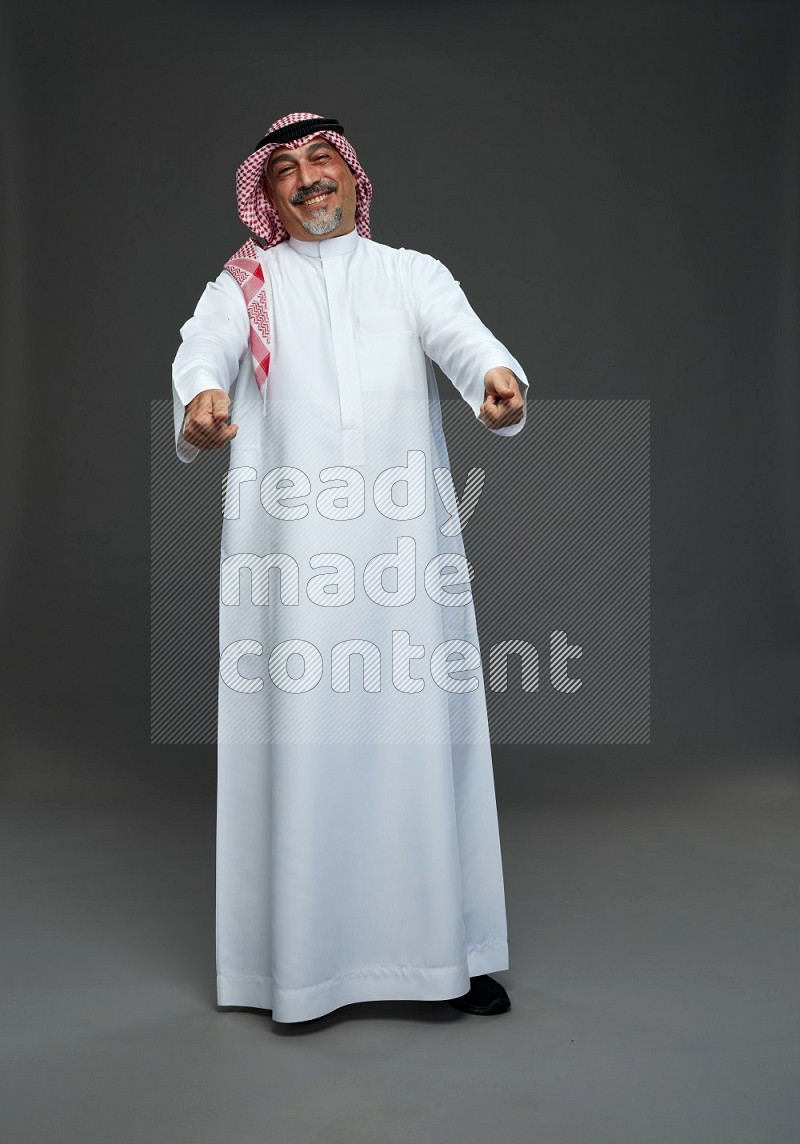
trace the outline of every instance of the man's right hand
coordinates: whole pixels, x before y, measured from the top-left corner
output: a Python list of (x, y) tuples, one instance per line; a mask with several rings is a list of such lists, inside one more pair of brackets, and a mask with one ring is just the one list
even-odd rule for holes
[(222, 388), (213, 388), (201, 392), (187, 405), (182, 432), (183, 436), (191, 445), (203, 450), (213, 450), (223, 447), (238, 431), (238, 424), (227, 425), (230, 397)]

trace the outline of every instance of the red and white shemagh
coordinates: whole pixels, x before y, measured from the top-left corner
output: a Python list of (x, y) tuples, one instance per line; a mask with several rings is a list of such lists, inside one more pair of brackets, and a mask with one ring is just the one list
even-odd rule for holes
[[(267, 199), (264, 189), (265, 167), (273, 151), (281, 147), (293, 149), (307, 145), (314, 137), (322, 136), (336, 148), (353, 172), (356, 182), (355, 228), (362, 237), (370, 238), (369, 210), (372, 197), (372, 186), (359, 162), (354, 149), (341, 133), (329, 130), (320, 130), (286, 143), (269, 143), (255, 150), (237, 169), (236, 182), (238, 210), (241, 219), (257, 237), (247, 240), (227, 261), (224, 267), (239, 284), (243, 292), (250, 321), (250, 345), (257, 385), (263, 397), (270, 364), (271, 340), (266, 286), (263, 267), (258, 258), (257, 248), (267, 249), (289, 238), (277, 212)], [(324, 118), (314, 113), (299, 112), (290, 114), (274, 122), (267, 131), (267, 135), (290, 124)]]

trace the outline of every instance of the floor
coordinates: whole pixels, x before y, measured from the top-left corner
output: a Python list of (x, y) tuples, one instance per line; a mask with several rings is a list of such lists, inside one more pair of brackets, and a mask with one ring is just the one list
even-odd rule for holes
[(798, 1132), (798, 818), (800, 779), (797, 754), (779, 745), (755, 749), (631, 747), (497, 749), (495, 765), (506, 879), (511, 969), (499, 975), (512, 999), (512, 1011), (494, 1018), (469, 1017), (440, 1002), (355, 1004), (307, 1025), (278, 1025), (265, 1012), (216, 1009), (214, 991), (214, 748), (155, 747), (124, 730), (65, 736), (29, 722), (24, 731), (6, 728), (3, 788), (2, 1088), (5, 1144), (113, 1142), (117, 1144), (364, 1144), (404, 1142), (531, 1144), (791, 1144)]

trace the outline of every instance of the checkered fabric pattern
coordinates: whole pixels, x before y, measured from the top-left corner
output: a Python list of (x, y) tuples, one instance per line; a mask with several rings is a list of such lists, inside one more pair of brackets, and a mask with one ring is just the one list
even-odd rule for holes
[[(247, 157), (237, 170), (236, 185), (239, 216), (256, 237), (248, 239), (225, 263), (224, 269), (232, 275), (243, 291), (250, 321), (250, 346), (258, 389), (263, 393), (269, 370), (271, 346), (267, 293), (263, 267), (258, 258), (258, 248), (267, 249), (287, 239), (288, 234), (275, 210), (266, 198), (263, 179), (264, 169), (273, 151), (280, 147), (291, 149), (307, 145), (315, 136), (322, 136), (338, 150), (353, 172), (356, 180), (356, 229), (362, 237), (370, 238), (369, 210), (372, 197), (372, 186), (359, 162), (354, 149), (344, 136), (335, 131), (321, 130), (287, 143), (273, 143), (262, 146)], [(314, 113), (296, 112), (275, 121), (267, 130), (266, 135), (292, 123), (325, 118)]]

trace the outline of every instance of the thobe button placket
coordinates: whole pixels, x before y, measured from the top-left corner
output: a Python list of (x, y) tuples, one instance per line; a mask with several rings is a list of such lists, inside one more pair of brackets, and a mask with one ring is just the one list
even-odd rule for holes
[(365, 448), (360, 378), (347, 291), (346, 277), (347, 255), (321, 259), (327, 293), (340, 403), (343, 461), (347, 465), (365, 465)]

